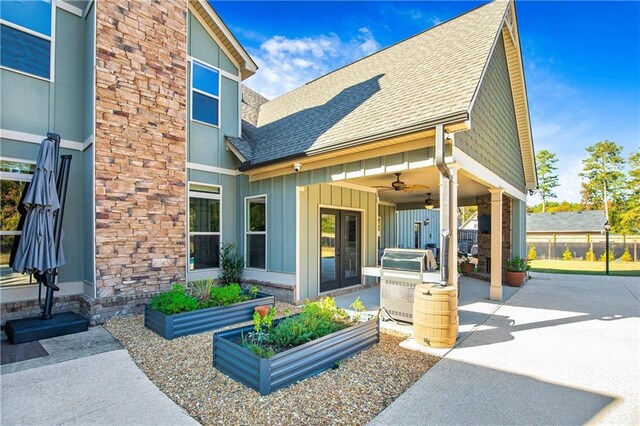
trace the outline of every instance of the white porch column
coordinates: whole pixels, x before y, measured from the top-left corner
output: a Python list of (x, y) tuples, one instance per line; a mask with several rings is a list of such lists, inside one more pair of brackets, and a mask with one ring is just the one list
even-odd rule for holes
[(458, 285), (458, 260), (457, 256), (458, 250), (458, 198), (457, 167), (450, 167), (450, 178), (451, 196), (449, 201), (450, 205), (450, 228), (451, 232), (449, 244), (449, 279), (447, 284), (457, 287)]
[(491, 251), (490, 284), (490, 300), (502, 300), (502, 210), (503, 194), (504, 190), (500, 188), (490, 189), (491, 197)]

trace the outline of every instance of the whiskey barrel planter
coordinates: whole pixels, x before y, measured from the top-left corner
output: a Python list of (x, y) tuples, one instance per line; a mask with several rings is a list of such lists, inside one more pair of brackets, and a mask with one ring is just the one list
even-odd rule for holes
[[(264, 395), (334, 367), (336, 363), (372, 346), (380, 341), (379, 317), (376, 317), (368, 321), (360, 323), (323, 337), (279, 353), (270, 358), (262, 358), (235, 342), (240, 338), (253, 330), (252, 326), (243, 327), (217, 333), (213, 337), (213, 366), (228, 376)], [(281, 320), (275, 320), (274, 326), (278, 324)]]
[(263, 293), (258, 293), (256, 298), (226, 306), (213, 307), (199, 310), (170, 315), (151, 309), (149, 305), (145, 305), (144, 322), (146, 327), (168, 340), (187, 335), (200, 333), (224, 327), (230, 325), (252, 320), (255, 307), (265, 305), (276, 305), (274, 296)]

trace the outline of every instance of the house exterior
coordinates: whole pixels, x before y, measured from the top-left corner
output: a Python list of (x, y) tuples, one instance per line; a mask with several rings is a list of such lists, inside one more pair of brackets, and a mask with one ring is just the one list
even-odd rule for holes
[[(61, 269), (55, 310), (78, 310), (96, 324), (113, 315), (138, 312), (151, 296), (174, 282), (218, 276), (220, 244), (234, 242), (247, 261), (242, 279), (259, 284), (282, 299), (296, 302), (363, 286), (375, 280), (362, 274), (362, 267), (376, 266), (379, 248), (399, 245), (392, 231), (396, 212), (423, 207), (424, 194), (399, 190), (380, 192), (375, 188), (391, 184), (400, 172), (402, 181), (429, 187), (440, 207), (439, 248), (446, 238), (449, 250), (442, 259), (454, 267), (458, 206), (484, 204), (491, 218), (491, 233), (479, 245), (480, 259), (491, 266), (491, 299), (501, 299), (503, 259), (525, 253), (525, 194), (537, 185), (516, 15), (514, 2), (493, 2), (330, 73), (270, 102), (241, 83), (259, 70), (208, 2), (85, 1), (29, 2), (30, 10), (2, 8), (1, 119), (3, 199), (9, 199), (2, 226), (2, 321), (38, 313), (37, 287), (6, 268), (7, 251), (16, 232), (11, 206), (21, 186), (29, 179), (40, 141), (49, 130), (62, 134), (63, 153), (72, 155), (70, 189), (64, 218), (66, 265)], [(458, 284), (453, 273), (448, 284)]]

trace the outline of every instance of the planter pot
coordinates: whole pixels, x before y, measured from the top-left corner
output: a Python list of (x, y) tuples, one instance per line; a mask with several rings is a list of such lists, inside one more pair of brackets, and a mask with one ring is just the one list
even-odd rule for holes
[[(379, 317), (360, 323), (315, 340), (279, 353), (271, 358), (262, 358), (235, 342), (238, 338), (254, 329), (250, 326), (216, 333), (213, 338), (213, 366), (225, 374), (243, 384), (258, 391), (261, 395), (265, 395), (299, 381), (315, 375), (335, 366), (337, 362), (354, 355), (380, 341)], [(274, 326), (281, 321), (276, 319)]]
[(460, 265), (461, 271), (464, 275), (467, 275), (473, 273), (475, 270), (475, 265), (472, 263), (463, 263)]
[(272, 306), (276, 304), (274, 296), (259, 292), (256, 298), (227, 306), (214, 307), (171, 315), (165, 314), (151, 309), (149, 305), (145, 305), (145, 316), (144, 320), (145, 326), (166, 339), (172, 339), (183, 336), (208, 331), (238, 323), (252, 320), (255, 307), (267, 305)]
[(509, 286), (515, 287), (519, 287), (523, 284), (526, 274), (526, 272), (514, 272), (506, 271), (505, 274), (505, 283)]
[(270, 305), (264, 305), (262, 306), (258, 306), (254, 308), (254, 311), (259, 313), (257, 314), (259, 314), (261, 318), (263, 318), (267, 315), (268, 315), (270, 309)]

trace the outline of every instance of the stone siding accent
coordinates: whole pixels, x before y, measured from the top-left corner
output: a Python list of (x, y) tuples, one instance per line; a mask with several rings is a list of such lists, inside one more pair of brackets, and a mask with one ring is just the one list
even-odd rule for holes
[(97, 38), (95, 163), (96, 223), (96, 281), (99, 299), (156, 291), (168, 288), (172, 282), (184, 280), (186, 272), (186, 135), (185, 131), (186, 109), (186, 1), (113, 0), (96, 2)]
[[(503, 194), (502, 227), (502, 243), (503, 273), (505, 261), (512, 256), (512, 231), (511, 227), (512, 219), (512, 199)], [(478, 233), (478, 260), (477, 269), (480, 274), (489, 272), (489, 268), (491, 255), (491, 233)], [(489, 195), (478, 200), (478, 215), (491, 215), (491, 199)]]
[[(4, 303), (0, 304), (0, 319), (1, 327), (4, 328), (6, 322), (10, 320), (22, 319), (23, 318), (40, 316), (42, 312), (38, 300), (29, 300), (25, 301)], [(81, 300), (82, 296), (78, 295), (71, 295), (69, 296), (55, 297), (52, 309), (53, 314), (68, 311), (72, 311), (79, 314), (83, 314), (81, 307)], [(44, 290), (42, 301), (44, 304)]]
[(520, 191), (525, 192), (525, 176), (517, 125), (504, 44), (502, 37), (500, 37), (490, 60), (487, 71), (482, 82), (473, 108), (471, 112), (472, 128), (465, 132), (455, 134), (455, 145), (468, 155), (475, 159), (494, 173), (516, 187)]

